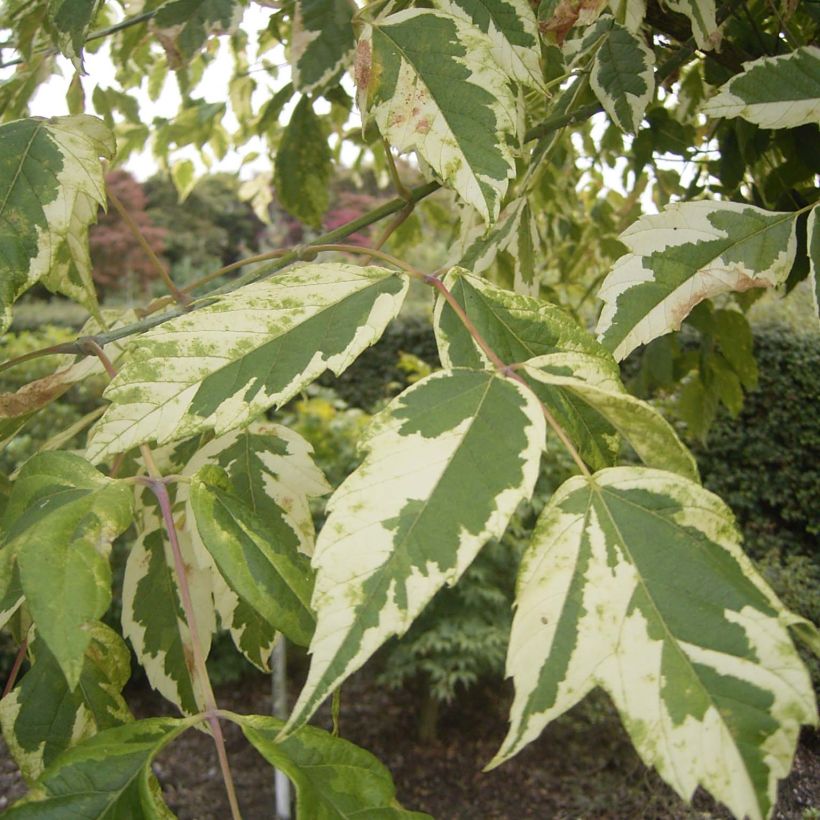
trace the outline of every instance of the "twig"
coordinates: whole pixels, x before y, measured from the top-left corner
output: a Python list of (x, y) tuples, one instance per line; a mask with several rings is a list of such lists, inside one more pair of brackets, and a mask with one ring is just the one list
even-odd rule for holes
[(140, 228), (131, 216), (121, 201), (109, 188), (107, 192), (108, 198), (156, 270), (171, 294), (177, 303), (184, 306), (190, 303), (190, 297), (178, 289), (155, 252), (146, 239)]
[(0, 699), (4, 699), (12, 690), (16, 681), (19, 671), (26, 656), (28, 645), (28, 641), (25, 637), (19, 647), (11, 670)]
[[(380, 249), (399, 226), (408, 218), (415, 208), (415, 203), (409, 202), (407, 206), (398, 213), (385, 228), (382, 233), (371, 247), (376, 250)], [(373, 254), (366, 256), (362, 263), (363, 265), (367, 265), (371, 260)]]

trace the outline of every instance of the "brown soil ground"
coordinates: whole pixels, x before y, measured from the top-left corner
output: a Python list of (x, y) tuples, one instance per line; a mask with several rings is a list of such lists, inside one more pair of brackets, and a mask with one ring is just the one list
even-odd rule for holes
[[(696, 795), (693, 809), (686, 806), (654, 774), (643, 767), (604, 697), (598, 697), (555, 723), (520, 755), (490, 773), (480, 772), (503, 738), (510, 693), (475, 689), (461, 702), (441, 711), (437, 742), (417, 741), (418, 703), (409, 693), (385, 691), (361, 674), (344, 686), (341, 727), (342, 735), (370, 750), (390, 768), (397, 786), (398, 798), (405, 807), (427, 812), (439, 820), (505, 820), (590, 818), (596, 820), (727, 818), (731, 816), (703, 794)], [(223, 820), (229, 816), (212, 742), (204, 733), (189, 730), (161, 755), (153, 764), (169, 805), (182, 820)], [(273, 818), (272, 770), (246, 742), (236, 726), (225, 725), (227, 746), (245, 820)], [(820, 736), (809, 731), (803, 737), (792, 774), (781, 785), (775, 817), (784, 820), (806, 820), (820, 817)], [(258, 675), (217, 691), (220, 705), (238, 712), (268, 714), (270, 706), (268, 678)], [(0, 740), (0, 811), (25, 792), (20, 779)], [(166, 704), (150, 691), (135, 688), (126, 693), (137, 715), (170, 713)], [(329, 717), (324, 710), (316, 722), (328, 729)]]

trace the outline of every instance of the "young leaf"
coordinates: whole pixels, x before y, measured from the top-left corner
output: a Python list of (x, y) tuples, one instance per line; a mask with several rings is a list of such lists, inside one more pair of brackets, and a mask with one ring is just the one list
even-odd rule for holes
[(329, 184), (332, 174), (332, 155), (322, 122), (314, 112), (310, 99), (304, 95), (297, 105), (283, 134), (276, 154), (274, 180), (277, 201), (289, 212), (311, 227), (319, 228), (329, 203)]
[(493, 58), (490, 43), (480, 31), (456, 17), (433, 11), (410, 9), (365, 26), (357, 47), (356, 70), (359, 105), (367, 120), (374, 120), (383, 136), (401, 151), (416, 150), (441, 179), (488, 221), (495, 221), (515, 165), (509, 145), (516, 141), (516, 102), (505, 75)]
[(330, 514), (318, 538), (313, 562), (317, 575), (312, 604), (317, 614), (317, 625), (310, 651), (313, 658), (307, 682), (290, 718), (289, 729), (302, 725), (335, 687), (369, 658), (390, 636), (404, 634), (423, 607), (444, 584), (454, 584), (487, 540), (501, 535), (519, 502), (532, 493), (544, 440), (545, 424), (540, 406), (532, 394), (517, 383), (486, 372), (461, 369), (436, 373), (411, 386), (373, 419), (361, 444), (369, 451), (363, 463), (338, 489), (327, 506)]
[(128, 485), (105, 477), (79, 456), (63, 452), (37, 454), (24, 465), (15, 484), (4, 515), (5, 549), (15, 553), (23, 591), (40, 636), (58, 662), (71, 689), (77, 685), (82, 671), (84, 656), (90, 640), (88, 625), (106, 611), (111, 599), (111, 574), (108, 557), (111, 542), (130, 525), (132, 518), (132, 494)]
[(31, 783), (63, 752), (104, 729), (120, 725), (133, 719), (120, 693), (131, 676), (130, 655), (122, 639), (111, 629), (100, 623), (92, 623), (89, 629), (91, 640), (87, 648), (78, 685), (73, 691), (68, 687), (55, 657), (40, 638), (36, 638), (30, 648), (32, 666), (12, 692), (0, 701), (0, 721), (8, 748), (27, 781)]
[[(193, 670), (192, 638), (183, 611), (175, 574), (173, 557), (167, 544), (162, 523), (152, 508), (145, 507), (142, 511), (143, 520), (140, 535), (129, 554), (125, 569), (122, 596), (122, 632), (130, 641), (151, 685), (184, 713), (195, 714), (203, 709), (204, 698)], [(216, 624), (212, 595), (210, 568), (199, 567), (188, 529), (178, 526), (178, 535), (186, 569), (186, 575), (195, 612), (203, 656), (207, 656)]]
[(242, 426), (272, 406), (281, 406), (328, 368), (338, 375), (364, 350), (374, 343), (399, 311), (408, 287), (407, 279), (385, 268), (335, 264), (302, 264), (273, 279), (245, 286), (194, 312), (172, 320), (144, 334), (129, 349), (130, 357), (104, 394), (113, 404), (92, 431), (87, 455), (93, 462), (151, 440), (161, 444), (212, 429), (218, 434)]
[(787, 278), (796, 252), (796, 214), (767, 211), (742, 203), (697, 201), (672, 204), (659, 214), (642, 217), (620, 236), (631, 252), (620, 258), (603, 283), (598, 296), (605, 302), (596, 330), (602, 343), (620, 361), (638, 346), (679, 328), (683, 320), (697, 303), (721, 293), (778, 285)]
[(719, 47), (721, 38), (716, 19), (715, 0), (666, 0), (665, 4), (670, 10), (679, 12), (689, 18), (692, 28), (692, 33), (699, 49), (709, 51)]
[[(610, 354), (558, 306), (498, 288), (464, 270), (453, 268), (443, 280), (482, 336), (505, 363), (517, 364), (539, 356), (559, 352), (583, 353), (597, 360), (600, 369), (616, 381), (620, 373)], [(585, 402), (569, 391), (530, 379), (530, 387), (548, 407), (579, 449), (585, 460), (596, 469), (614, 464), (619, 454), (619, 441), (615, 428)], [(445, 367), (466, 367), (479, 368), (492, 366), (460, 320), (443, 299), (438, 299), (434, 313), (434, 323), (440, 358)]]
[(167, 0), (158, 10), (154, 19), (160, 40), (166, 48), (172, 67), (179, 67), (183, 63), (188, 61), (202, 48), (209, 36), (233, 31), (238, 25), (242, 17), (243, 3), (238, 0)]
[(817, 124), (820, 120), (820, 47), (804, 46), (788, 54), (774, 57), (764, 57), (744, 64), (744, 70), (721, 87), (718, 94), (704, 105), (701, 110), (710, 117), (740, 117), (761, 127), (770, 129), (791, 128), (810, 123)]
[(545, 87), (540, 60), (540, 45), (537, 25), (533, 8), (526, 0), (436, 0), (435, 5), (443, 11), (460, 18), (475, 26), (489, 39), (493, 59), (514, 81), (543, 92)]
[(87, 226), (96, 219), (97, 207), (105, 205), (106, 199), (100, 157), (111, 159), (115, 148), (113, 136), (100, 120), (86, 115), (50, 118), (29, 118), (0, 125), (0, 247), (4, 248), (0, 261), (0, 333), (6, 330), (11, 320), (11, 305), (26, 290), (49, 274), (48, 286), (79, 301), (92, 312), (98, 310), (91, 275), (87, 246)]
[(285, 773), (295, 785), (297, 794), (297, 817), (312, 820), (338, 820), (355, 817), (377, 817), (381, 820), (422, 820), (430, 815), (404, 810), (396, 800), (394, 784), (387, 768), (369, 752), (343, 739), (308, 725), (283, 740), (278, 737), (284, 723), (272, 717), (231, 715), (232, 719), (240, 725), (247, 739), (269, 763)]
[(232, 490), (230, 478), (219, 468), (208, 464), (192, 478), (189, 502), (198, 534), (227, 584), (244, 604), (298, 645), (307, 646), (315, 628), (315, 619), (310, 607), (310, 598), (313, 588), (313, 577), (308, 558), (295, 550), (293, 540), (283, 542)]
[(640, 34), (634, 34), (616, 23), (611, 23), (610, 30), (596, 52), (590, 76), (590, 85), (604, 109), (622, 130), (633, 133), (637, 132), (647, 106), (652, 100), (654, 93), (654, 55)]
[(85, 40), (94, 21), (95, 16), (102, 4), (103, 0), (48, 0), (47, 11), (47, 25), (54, 40), (61, 52), (73, 60), (76, 66), (81, 65), (81, 58)]
[(693, 456), (680, 440), (671, 425), (649, 404), (633, 397), (624, 388), (619, 378), (613, 378), (606, 368), (602, 367), (599, 359), (585, 354), (555, 353), (529, 360), (520, 371), (530, 382), (556, 386), (577, 397), (605, 419), (628, 441), (647, 466), (669, 470), (692, 480), (698, 481), (697, 467)]
[(67, 818), (145, 818), (167, 820), (173, 816), (162, 800), (161, 793), (151, 770), (151, 761), (162, 748), (193, 724), (193, 719), (150, 718), (103, 731), (63, 754), (45, 771), (27, 796), (6, 811), (4, 817), (14, 820), (63, 820)]
[(676, 475), (635, 467), (602, 470), (589, 481), (577, 476), (564, 484), (545, 507), (521, 567), (507, 666), (516, 688), (509, 733), (491, 767), (509, 758), (537, 736), (545, 725), (599, 686), (611, 696), (638, 752), (684, 799), (689, 799), (701, 784), (738, 817), (764, 818), (775, 800), (777, 778), (787, 775), (802, 722), (815, 722), (816, 710), (810, 679), (791, 642), (787, 628), (796, 618), (785, 611), (742, 551), (730, 511), (715, 495)]
[(296, 0), (290, 44), (290, 56), (293, 86), (304, 94), (321, 92), (337, 81), (348, 64), (352, 61), (356, 44), (352, 25), (353, 7), (347, 0)]

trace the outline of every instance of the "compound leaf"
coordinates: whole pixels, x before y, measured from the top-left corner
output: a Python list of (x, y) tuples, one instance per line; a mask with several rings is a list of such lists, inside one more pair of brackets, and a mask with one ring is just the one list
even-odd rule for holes
[(317, 614), (317, 626), (310, 650), (313, 657), (309, 676), (288, 724), (291, 729), (303, 724), (337, 685), (366, 661), (390, 636), (403, 634), (424, 606), (444, 584), (455, 584), (487, 539), (500, 536), (519, 502), (532, 492), (544, 443), (545, 425), (540, 406), (532, 394), (517, 383), (488, 372), (461, 369), (434, 373), (409, 388), (373, 419), (362, 443), (368, 453), (363, 463), (337, 490), (328, 503), (329, 516), (319, 536), (313, 561), (317, 574), (312, 604)]
[(705, 299), (726, 292), (776, 286), (787, 279), (796, 251), (796, 218), (794, 213), (772, 212), (741, 203), (696, 201), (675, 203), (659, 214), (642, 217), (620, 236), (631, 252), (618, 260), (601, 287), (599, 296), (604, 302), (597, 329), (601, 343), (620, 361), (638, 346), (679, 328), (683, 320), (695, 306)]
[(504, 71), (495, 62), (488, 37), (462, 19), (435, 11), (410, 9), (365, 26), (357, 47), (356, 72), (360, 108), (368, 120), (374, 120), (382, 135), (401, 151), (416, 150), (438, 177), (468, 203), (474, 206), (486, 221), (494, 221), (499, 215), (501, 200), (514, 173), (514, 161), (510, 147), (516, 140), (516, 102)]
[(295, 3), (290, 45), (290, 61), (292, 69), (292, 81), (295, 89), (303, 93), (321, 92), (337, 81), (348, 64), (352, 61), (356, 45), (355, 37), (352, 25), (353, 7), (347, 0), (299, 0)]
[(817, 124), (820, 120), (820, 48), (806, 45), (789, 54), (762, 58), (745, 64), (743, 71), (721, 87), (717, 95), (706, 103), (701, 110), (711, 117), (740, 117), (761, 127), (770, 129), (791, 128), (810, 123)]
[(601, 471), (588, 480), (578, 476), (563, 484), (544, 509), (521, 565), (507, 667), (516, 689), (509, 733), (491, 767), (510, 757), (538, 735), (547, 723), (570, 708), (596, 686), (610, 694), (639, 753), (686, 800), (700, 784), (739, 817), (764, 818), (775, 800), (777, 779), (788, 774), (801, 723), (816, 721), (816, 707), (809, 677), (789, 638), (788, 627), (800, 619), (785, 611), (741, 549), (731, 513), (719, 499), (696, 484), (673, 474), (630, 466)]
[(129, 347), (129, 357), (104, 394), (113, 404), (92, 431), (87, 454), (93, 462), (151, 440), (161, 444), (213, 429), (218, 435), (248, 423), (269, 408), (281, 406), (328, 368), (338, 375), (364, 350), (375, 342), (398, 312), (407, 290), (407, 279), (385, 268), (335, 264), (298, 265), (273, 279), (247, 285), (198, 310), (172, 320), (146, 333)]

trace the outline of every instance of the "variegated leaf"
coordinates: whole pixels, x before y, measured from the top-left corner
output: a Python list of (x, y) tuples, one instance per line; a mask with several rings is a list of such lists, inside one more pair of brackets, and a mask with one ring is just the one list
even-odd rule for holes
[(546, 90), (540, 60), (540, 44), (536, 20), (532, 5), (525, 0), (435, 0), (436, 7), (477, 27), (490, 41), (492, 55), (497, 64), (515, 81), (541, 91)]
[(669, 470), (692, 480), (698, 481), (698, 472), (694, 457), (682, 443), (672, 427), (651, 405), (632, 396), (625, 390), (619, 377), (613, 377), (608, 368), (602, 365), (600, 359), (583, 353), (554, 353), (529, 360), (519, 372), (532, 384), (550, 385), (561, 388), (587, 404), (608, 422), (630, 443), (637, 454), (647, 466)]
[(642, 217), (620, 236), (631, 252), (618, 260), (602, 285), (599, 296), (604, 302), (597, 329), (602, 344), (620, 361), (638, 346), (679, 328), (683, 320), (699, 302), (722, 293), (778, 285), (787, 279), (796, 251), (796, 218), (794, 213), (772, 212), (741, 203), (699, 201), (675, 203), (659, 214)]
[[(199, 681), (194, 674), (191, 634), (185, 618), (176, 578), (173, 557), (164, 532), (162, 522), (152, 507), (144, 507), (141, 512), (140, 535), (129, 554), (124, 573), (122, 597), (122, 632), (130, 641), (151, 685), (184, 713), (195, 714), (204, 708), (204, 695)], [(186, 576), (197, 621), (197, 627), (203, 656), (207, 657), (216, 625), (210, 569), (199, 564), (188, 529), (179, 523), (177, 530), (186, 570)]]
[(0, 332), (5, 331), (11, 320), (11, 306), (23, 292), (42, 279), (51, 288), (79, 301), (92, 312), (97, 310), (96, 296), (91, 278), (87, 247), (87, 226), (95, 220), (98, 206), (107, 203), (100, 157), (111, 158), (115, 149), (113, 136), (101, 121), (86, 114), (48, 119), (34, 118), (19, 120), (0, 126), (0, 249)]
[(455, 583), (487, 540), (501, 535), (519, 502), (531, 494), (537, 474), (546, 426), (537, 399), (518, 383), (487, 372), (461, 369), (434, 373), (407, 389), (372, 420), (362, 443), (368, 453), (362, 465), (339, 487), (328, 503), (330, 514), (318, 538), (313, 562), (317, 575), (312, 605), (317, 614), (317, 627), (311, 646), (312, 662), (308, 678), (288, 725), (292, 729), (303, 724), (337, 685), (364, 663), (390, 636), (403, 634), (433, 595), (445, 584)]
[(319, 93), (338, 81), (346, 67), (352, 62), (356, 45), (352, 22), (354, 7), (348, 0), (296, 0), (294, 11), (290, 45), (290, 60), (292, 71), (292, 81), (295, 88), (302, 93)]
[(19, 575), (19, 570), (17, 566), (15, 550), (7, 546), (0, 546), (0, 629), (4, 628), (23, 602), (24, 597)]
[(772, 57), (766, 57), (744, 64), (744, 70), (721, 87), (717, 95), (706, 103), (701, 110), (710, 117), (740, 117), (761, 127), (770, 129), (791, 128), (806, 124), (820, 124), (820, 49), (816, 46), (804, 46), (789, 54)]
[(55, 657), (41, 639), (35, 639), (30, 648), (31, 667), (19, 683), (0, 703), (0, 721), (7, 746), (26, 780), (31, 783), (63, 752), (102, 730), (128, 722), (133, 718), (120, 692), (131, 676), (130, 655), (122, 639), (112, 630), (101, 623), (92, 623), (89, 628), (91, 640), (86, 651), (78, 686), (72, 691), (67, 685)]
[(244, 604), (259, 615), (274, 629), (279, 630), (297, 645), (308, 646), (315, 627), (315, 619), (310, 607), (314, 579), (308, 558), (299, 552), (291, 531), (272, 531), (263, 520), (233, 492), (229, 475), (216, 466), (206, 465), (192, 478), (189, 503), (199, 537), (228, 585)]
[(590, 85), (604, 109), (622, 130), (633, 133), (638, 130), (645, 111), (654, 94), (654, 55), (640, 34), (634, 34), (627, 28), (612, 22), (608, 33), (596, 52), (590, 76)]
[(602, 687), (613, 700), (639, 753), (686, 800), (701, 784), (738, 817), (766, 818), (775, 799), (777, 779), (788, 774), (801, 723), (817, 720), (811, 681), (790, 640), (787, 628), (796, 618), (785, 611), (742, 551), (730, 511), (716, 496), (679, 476), (643, 468), (615, 468), (599, 472), (589, 480), (576, 476), (561, 487), (544, 509), (519, 574), (517, 600), (507, 662), (516, 690), (509, 733), (491, 767), (510, 757), (536, 737), (547, 723), (570, 708), (595, 687)]
[(28, 795), (5, 812), (4, 817), (10, 820), (58, 820), (73, 818), (148, 818), (152, 820), (169, 820), (174, 817), (163, 801), (161, 791), (151, 770), (151, 760), (172, 740), (192, 725), (193, 721), (165, 717), (141, 720), (105, 730), (65, 753), (43, 773)]
[(47, 11), (47, 24), (53, 39), (62, 53), (69, 57), (79, 66), (84, 44), (97, 12), (102, 5), (103, 0), (48, 0)]
[(708, 51), (719, 47), (721, 38), (716, 19), (716, 13), (715, 0), (665, 0), (664, 5), (673, 11), (677, 11), (689, 18), (692, 28), (692, 33), (699, 49)]
[(609, 6), (613, 14), (618, 21), (630, 31), (634, 33), (639, 31), (645, 17), (646, 13), (647, 4), (646, 0), (609, 0)]
[[(519, 364), (535, 357), (558, 352), (573, 352), (586, 355), (598, 362), (600, 370), (616, 381), (620, 373), (611, 355), (558, 306), (497, 288), (462, 269), (453, 268), (443, 280), (490, 347), (508, 364)], [(585, 402), (569, 391), (537, 381), (529, 380), (530, 387), (553, 414), (577, 446), (585, 460), (596, 469), (614, 464), (619, 454), (619, 440), (615, 428)], [(439, 299), (434, 310), (434, 324), (441, 362), (447, 367), (494, 368), (446, 301)]]
[(540, 244), (538, 226), (527, 199), (521, 196), (505, 207), (496, 223), (488, 228), (484, 224), (470, 225), (466, 230), (456, 264), (475, 273), (480, 273), (490, 268), (496, 261), (500, 253), (507, 253), (512, 262), (513, 274), (512, 288), (516, 293), (537, 297), (541, 287), (535, 276), (535, 256)]
[(240, 0), (168, 0), (158, 9), (154, 19), (154, 24), (158, 30), (157, 35), (165, 47), (173, 68), (189, 60), (199, 51), (212, 34), (230, 33), (238, 26), (242, 16), (244, 1)]
[(151, 440), (161, 444), (213, 429), (218, 435), (248, 423), (269, 408), (282, 405), (327, 369), (338, 375), (364, 350), (374, 343), (399, 310), (409, 285), (406, 278), (384, 268), (329, 263), (299, 265), (273, 279), (245, 286), (198, 310), (172, 320), (144, 334), (128, 349), (129, 357), (104, 394), (113, 404), (92, 431), (87, 454), (93, 462)]
[(809, 215), (807, 226), (807, 238), (808, 254), (810, 266), (810, 281), (811, 293), (814, 305), (815, 313), (820, 318), (820, 272), (818, 272), (818, 265), (820, 265), (820, 231), (817, 226), (818, 220), (818, 211), (820, 211), (820, 206), (813, 209)]
[(6, 508), (3, 524), (7, 550), (14, 551), (24, 594), (40, 636), (58, 662), (71, 689), (78, 685), (86, 651), (91, 638), (87, 625), (106, 612), (111, 599), (111, 573), (108, 557), (112, 541), (130, 525), (132, 520), (132, 494), (128, 485), (105, 477), (79, 456), (64, 452), (42, 453), (30, 459), (21, 470)]
[(511, 147), (517, 140), (516, 101), (505, 74), (493, 57), (489, 39), (462, 19), (436, 11), (410, 9), (366, 25), (359, 40), (356, 67), (359, 106), (367, 120), (374, 120), (383, 136), (401, 151), (416, 150), (442, 181), (491, 222), (498, 217), (502, 197), (515, 170)]
[(428, 815), (402, 809), (395, 796), (395, 789), (389, 770), (372, 754), (348, 741), (307, 725), (285, 739), (278, 737), (284, 723), (272, 717), (231, 715), (232, 719), (240, 725), (247, 739), (269, 763), (285, 773), (295, 785), (297, 793), (297, 816), (314, 820), (339, 820), (356, 817), (377, 817), (381, 820), (431, 820)]

